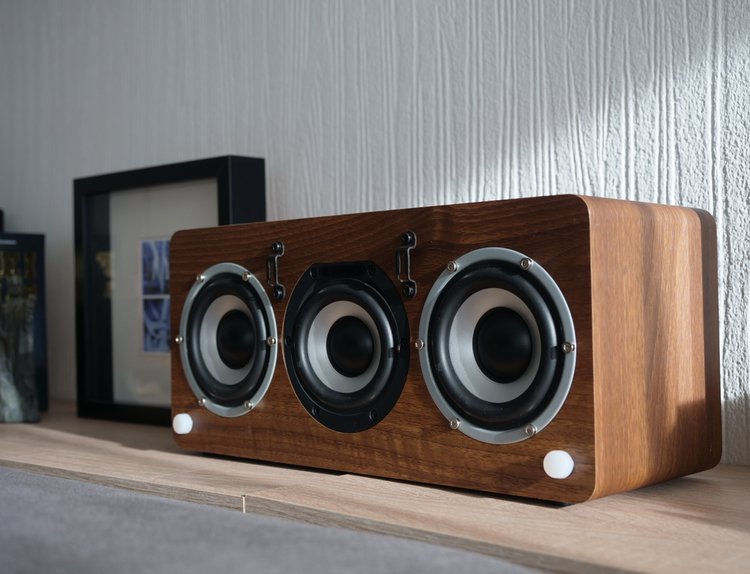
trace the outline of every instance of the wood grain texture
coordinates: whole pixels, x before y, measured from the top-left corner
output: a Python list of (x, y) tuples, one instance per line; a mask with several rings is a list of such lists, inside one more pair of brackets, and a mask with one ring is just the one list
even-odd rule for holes
[(591, 214), (592, 300), (598, 489), (620, 491), (715, 466), (721, 455), (721, 415), (717, 403), (720, 390), (718, 363), (717, 311), (713, 226), (704, 215), (693, 210), (669, 208), (652, 204), (599, 199), (587, 202)]
[[(704, 345), (714, 350), (716, 341), (704, 341), (704, 312), (701, 228), (693, 210), (568, 196), (371, 213), (178, 232), (172, 240), (171, 263), (172, 329), (178, 333), (180, 312), (195, 276), (217, 262), (230, 261), (245, 266), (265, 281), (265, 263), (272, 241), (283, 240), (287, 250), (281, 261), (281, 278), (289, 290), (312, 263), (371, 260), (395, 278), (394, 262), (401, 235), (411, 229), (418, 235), (411, 273), (420, 286), (416, 298), (404, 301), (410, 325), (410, 343), (417, 339), (419, 319), (429, 289), (448, 262), (478, 247), (499, 246), (516, 250), (534, 259), (550, 273), (566, 298), (575, 323), (577, 350), (576, 372), (570, 395), (552, 424), (531, 439), (511, 445), (487, 445), (450, 429), (427, 393), (416, 352), (412, 352), (407, 380), (399, 401), (389, 415), (368, 431), (350, 434), (335, 433), (313, 420), (298, 402), (280, 359), (268, 394), (249, 415), (227, 420), (200, 408), (185, 379), (177, 348), (172, 355), (173, 413), (188, 412), (194, 419), (193, 433), (175, 437), (180, 445), (188, 449), (567, 502), (576, 502), (704, 469), (715, 464), (720, 442), (702, 437), (700, 428), (720, 429), (720, 413), (705, 408), (708, 393), (714, 406), (718, 390), (715, 377), (706, 391)], [(564, 482), (548, 478), (541, 467), (544, 454), (556, 449), (568, 451), (576, 461), (576, 471)], [(273, 304), (280, 333), (289, 299)], [(653, 271), (648, 267), (659, 253), (678, 259)], [(656, 232), (644, 235), (648, 248), (636, 249), (632, 243), (648, 228)], [(694, 412), (674, 412), (690, 404), (704, 416), (689, 423)], [(699, 281), (696, 287), (679, 276), (684, 270)]]
[(151, 494), (321, 524), (382, 533), (445, 545), (509, 559), (517, 563), (556, 572), (651, 572), (666, 573), (707, 572), (744, 572), (750, 556), (750, 468), (724, 466), (689, 477), (580, 505), (562, 506), (527, 502), (495, 496), (352, 475), (340, 475), (177, 452), (168, 432), (162, 428), (76, 418), (74, 405), (55, 403), (40, 424), (0, 425), (0, 464), (60, 477), (131, 489)]
[[(508, 445), (501, 450), (452, 431), (429, 397), (420, 373), (419, 358), (413, 351), (410, 358), (410, 373), (398, 403), (385, 419), (367, 431), (351, 434), (334, 433), (311, 418), (296, 399), (282, 362), (279, 362), (268, 394), (249, 416), (232, 419), (220, 418), (199, 407), (185, 380), (177, 349), (172, 355), (173, 412), (189, 412), (195, 421), (192, 434), (176, 437), (179, 444), (187, 448), (274, 461), (537, 497), (542, 489), (553, 499), (585, 500), (593, 490), (593, 429), (590, 363), (584, 343), (578, 370), (580, 378), (560, 416), (531, 444)], [(587, 267), (588, 246), (585, 204), (574, 197), (558, 197), (548, 201), (520, 200), (516, 202), (429, 208), (239, 226), (176, 233), (172, 241), (171, 287), (174, 333), (179, 329), (179, 311), (197, 274), (219, 261), (235, 261), (265, 278), (265, 263), (272, 241), (283, 239), (287, 250), (281, 261), (281, 274), (289, 289), (313, 262), (373, 260), (393, 278), (396, 251), (405, 230), (417, 233), (419, 247), (414, 253), (412, 274), (420, 287), (416, 298), (404, 302), (410, 325), (410, 344), (417, 338), (419, 316), (430, 286), (449, 261), (474, 248), (500, 245), (526, 253), (548, 269), (568, 295), (568, 301), (585, 337), (590, 306)], [(548, 450), (571, 448), (579, 464), (577, 473), (564, 485), (546, 477), (540, 463)], [(273, 305), (280, 328), (288, 299)], [(536, 227), (530, 242), (529, 225)]]

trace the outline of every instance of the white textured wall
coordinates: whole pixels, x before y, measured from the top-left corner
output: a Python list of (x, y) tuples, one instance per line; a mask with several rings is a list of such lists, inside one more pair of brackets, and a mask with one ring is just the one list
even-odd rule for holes
[(572, 192), (699, 206), (715, 214), (719, 231), (726, 461), (750, 464), (750, 210), (750, 4), (732, 0), (570, 1), (240, 0), (236, 1), (128, 0), (0, 0), (0, 202), (10, 231), (44, 231), (48, 238), (50, 364), (54, 397), (74, 397), (74, 318), (72, 178), (229, 153), (266, 157), (270, 219), (485, 199)]

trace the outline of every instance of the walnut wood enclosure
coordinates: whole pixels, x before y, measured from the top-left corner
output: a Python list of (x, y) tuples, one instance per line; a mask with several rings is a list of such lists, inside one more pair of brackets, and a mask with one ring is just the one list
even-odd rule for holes
[[(579, 502), (706, 469), (719, 463), (721, 440), (715, 227), (709, 214), (691, 209), (577, 196), (556, 196), (228, 226), (177, 232), (171, 242), (172, 332), (182, 341), (172, 349), (172, 416), (189, 415), (192, 427), (174, 438), (185, 449), (261, 460), (415, 481), (567, 503)], [(557, 341), (555, 354), (565, 342), (575, 359), (568, 391), (543, 429), (529, 424), (528, 436), (515, 442), (496, 444), (470, 437), (458, 420), (449, 420), (434, 401), (420, 359), (431, 350), (419, 328), (425, 306), (439, 310), (444, 301), (429, 294), (453, 263), (486, 247), (517, 254), (545, 271), (561, 293), (575, 329), (575, 341)], [(373, 306), (394, 307), (392, 325), (397, 334), (395, 359), (383, 345), (340, 358), (353, 380), (367, 375), (358, 365), (359, 355), (392, 362), (391, 396), (348, 427), (337, 419), (329, 422), (305, 394), (292, 339), (307, 304), (302, 292), (317, 293), (313, 278), (329, 273), (343, 284), (366, 268)], [(221, 263), (230, 263), (253, 274), (260, 308), (266, 300), (275, 322), (261, 333), (274, 336), (276, 359), (260, 401), (225, 416), (206, 407), (204, 398), (190, 386), (180, 353), (188, 342), (182, 321), (183, 307), (192, 305), (197, 277)], [(550, 451), (566, 452), (575, 465), (567, 478), (551, 478), (542, 464)], [(355, 335), (362, 326), (355, 320), (340, 331)], [(362, 317), (374, 334), (383, 332), (379, 322)], [(224, 362), (243, 358), (230, 348)], [(271, 353), (253, 358), (272, 364)], [(409, 231), (417, 244), (406, 249)], [(541, 365), (549, 358), (542, 352)]]

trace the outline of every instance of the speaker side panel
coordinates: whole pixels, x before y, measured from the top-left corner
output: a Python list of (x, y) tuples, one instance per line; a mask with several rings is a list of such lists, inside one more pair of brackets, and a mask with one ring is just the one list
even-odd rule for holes
[(597, 450), (597, 497), (635, 488), (706, 469), (716, 465), (721, 453), (721, 440), (715, 231), (711, 217), (691, 209), (631, 202), (586, 198), (591, 214), (593, 330)]
[(704, 378), (707, 423), (705, 440), (709, 447), (703, 449), (703, 457), (698, 468), (702, 470), (712, 468), (719, 464), (722, 455), (721, 384), (718, 287), (718, 251), (716, 225), (713, 216), (704, 210), (696, 209), (695, 212), (701, 222), (701, 240), (702, 260), (701, 264), (702, 282)]
[[(395, 260), (403, 232), (413, 230), (419, 239), (412, 253), (411, 274), (419, 286), (415, 298), (401, 298), (408, 317), (410, 354), (408, 375), (402, 393), (388, 416), (363, 432), (338, 433), (320, 424), (302, 407), (291, 386), (283, 361), (279, 359), (268, 393), (249, 414), (233, 418), (220, 417), (199, 406), (186, 381), (177, 351), (172, 356), (173, 414), (186, 413), (193, 418), (193, 431), (175, 438), (184, 449), (431, 483), (541, 499), (575, 502), (590, 498), (595, 488), (595, 461), (589, 223), (587, 206), (581, 199), (570, 196), (554, 197), (392, 211), (281, 222), (271, 222), (178, 232), (172, 240), (171, 279), (174, 333), (179, 332), (177, 317), (197, 274), (219, 262), (232, 262), (249, 269), (265, 285), (267, 256), (274, 241), (283, 240), (286, 252), (279, 260), (279, 278), (289, 294), (311, 264), (370, 260), (388, 273), (397, 287)], [(519, 251), (542, 265), (553, 278), (566, 298), (576, 327), (577, 361), (571, 390), (559, 413), (545, 429), (523, 442), (504, 445), (485, 444), (450, 428), (427, 391), (414, 343), (419, 336), (420, 316), (429, 290), (447, 264), (468, 252), (485, 247), (501, 247)], [(541, 467), (545, 455), (552, 450), (566, 450), (576, 462), (573, 474), (565, 480), (550, 479)], [(280, 334), (290, 297), (276, 301), (268, 289)]]

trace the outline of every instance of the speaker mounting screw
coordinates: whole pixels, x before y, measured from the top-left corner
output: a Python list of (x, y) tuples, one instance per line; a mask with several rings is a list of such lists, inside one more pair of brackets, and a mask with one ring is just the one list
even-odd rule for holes
[(268, 337), (266, 341), (267, 345), (270, 347), (276, 345), (277, 341), (278, 340), (274, 337)]
[(253, 410), (254, 406), (255, 406), (253, 402), (251, 401), (246, 401), (244, 404), (245, 408), (249, 411)]
[(531, 437), (535, 435), (537, 432), (537, 428), (532, 424), (528, 424), (525, 429), (525, 433), (527, 437)]
[(446, 267), (447, 271), (453, 273), (457, 271), (458, 269), (458, 264), (454, 261), (450, 261), (447, 265)]
[(533, 266), (533, 261), (529, 258), (523, 258), (520, 262), (521, 269), (528, 270)]
[(449, 420), (449, 425), (452, 430), (456, 430), (460, 428), (461, 422), (459, 419), (454, 419)]
[(174, 340), (174, 342), (178, 345), (180, 345), (184, 340), (182, 336), (181, 335), (177, 335)]
[(417, 338), (414, 342), (414, 346), (417, 350), (421, 350), (423, 349), (425, 345), (424, 341), (421, 338)]
[(205, 275), (201, 273), (196, 276), (196, 281), (200, 283), (204, 281), (205, 279)]
[(202, 407), (205, 406), (206, 402), (206, 401), (205, 397), (200, 397), (197, 402), (198, 402), (198, 405)]
[(242, 273), (242, 280), (246, 282), (250, 280), (251, 274), (247, 271), (246, 271)]
[(565, 342), (562, 344), (562, 348), (563, 352), (567, 354), (573, 352), (575, 349), (575, 343), (571, 342)]

